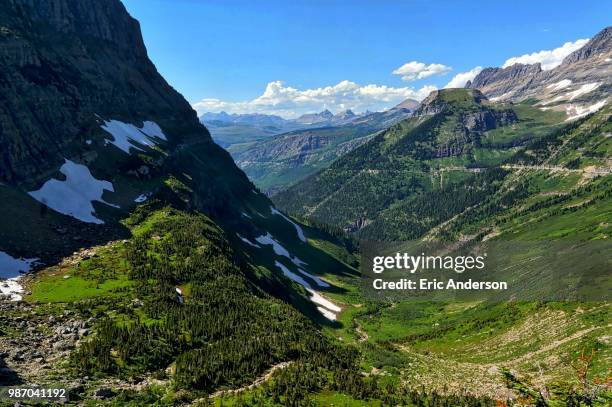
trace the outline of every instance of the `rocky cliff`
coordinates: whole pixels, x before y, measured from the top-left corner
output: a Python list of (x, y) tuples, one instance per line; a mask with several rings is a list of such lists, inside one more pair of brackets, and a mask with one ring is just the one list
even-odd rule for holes
[(517, 64), (504, 68), (488, 68), (481, 71), (466, 87), (480, 90), (493, 101), (519, 101), (531, 99), (543, 109), (561, 111), (566, 113), (569, 119), (580, 117), (597, 110), (605, 105), (612, 83), (612, 27), (607, 27), (594, 36), (586, 45), (566, 57), (560, 65), (550, 70), (542, 70), (540, 64), (528, 65)]
[(46, 259), (56, 258), (74, 249), (121, 236), (123, 228), (117, 222), (139, 203), (170, 186), (176, 192), (179, 185), (190, 194), (179, 199), (189, 208), (196, 208), (221, 219), (235, 219), (248, 202), (261, 200), (260, 205), (269, 205), (263, 196), (252, 193), (253, 187), (244, 174), (235, 166), (228, 153), (216, 145), (186, 100), (164, 80), (148, 57), (137, 21), (131, 18), (119, 0), (4, 0), (0, 9), (0, 213), (0, 223), (7, 226), (0, 229), (0, 249), (16, 255)]

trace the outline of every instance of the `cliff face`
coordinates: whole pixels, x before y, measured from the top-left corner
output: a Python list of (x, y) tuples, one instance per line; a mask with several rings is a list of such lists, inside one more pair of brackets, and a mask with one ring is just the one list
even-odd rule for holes
[(487, 68), (481, 71), (467, 87), (475, 89), (485, 89), (489, 86), (495, 86), (497, 92), (507, 91), (518, 86), (524, 86), (537, 78), (542, 71), (540, 63), (531, 65), (516, 64), (506, 68)]
[(577, 112), (588, 111), (601, 107), (607, 102), (612, 81), (612, 27), (607, 27), (596, 35), (584, 46), (566, 57), (560, 65), (550, 70), (542, 70), (540, 64), (529, 65), (517, 64), (504, 68), (488, 68), (483, 70), (475, 77), (473, 81), (466, 84), (466, 88), (477, 89), (481, 91), (493, 101), (519, 101), (533, 98), (542, 108), (564, 111), (571, 117), (576, 116)]
[(0, 10), (0, 182), (16, 185), (31, 184), (44, 179), (62, 163), (64, 159), (76, 152), (92, 134), (100, 131), (95, 119), (112, 117), (128, 121), (157, 120), (161, 126), (170, 129), (170, 142), (177, 142), (182, 134), (196, 133), (203, 138), (210, 138), (204, 128), (199, 125), (195, 114), (187, 103), (158, 73), (148, 58), (137, 20), (132, 19), (118, 0), (99, 1), (85, 0), (6, 0)]
[(139, 202), (159, 193), (165, 194), (159, 201), (205, 212), (219, 222), (240, 222), (240, 214), (249, 205), (270, 206), (264, 195), (256, 194), (246, 176), (236, 167), (228, 153), (215, 144), (187, 101), (164, 80), (148, 57), (137, 21), (131, 18), (119, 0), (3, 0), (0, 10), (0, 224), (11, 226), (0, 228), (0, 250), (15, 256), (37, 257), (47, 261), (54, 261), (78, 248), (100, 243), (123, 236), (125, 232), (119, 221), (129, 214)]

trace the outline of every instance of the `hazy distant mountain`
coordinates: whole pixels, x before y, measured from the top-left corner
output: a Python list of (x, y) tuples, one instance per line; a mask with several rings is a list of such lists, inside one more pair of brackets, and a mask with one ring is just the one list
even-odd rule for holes
[[(227, 149), (238, 164), (258, 187), (269, 194), (277, 192), (319, 170), (327, 167), (334, 161), (368, 141), (378, 132), (410, 116), (419, 103), (409, 99), (386, 111), (380, 112), (369, 112), (358, 115), (350, 110), (341, 112), (324, 121), (320, 121), (305, 128), (277, 135), (251, 143), (231, 146)], [(319, 114), (309, 115), (310, 118), (331, 117), (328, 110)]]
[(247, 114), (229, 114), (225, 112), (215, 113), (206, 112), (199, 119), (204, 123), (214, 121), (218, 121), (226, 123), (239, 123), (263, 126), (281, 126), (292, 122), (276, 115), (258, 114), (259, 113)]
[(325, 109), (325, 110), (319, 113), (305, 114), (299, 117), (295, 120), (297, 123), (306, 124), (316, 124), (326, 122), (331, 120), (334, 116), (329, 110)]

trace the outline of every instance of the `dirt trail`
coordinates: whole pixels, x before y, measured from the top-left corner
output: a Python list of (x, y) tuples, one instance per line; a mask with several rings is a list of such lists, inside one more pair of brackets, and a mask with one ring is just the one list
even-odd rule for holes
[[(209, 396), (209, 398), (214, 398), (229, 394), (233, 394), (252, 389), (260, 385), (269, 380), (276, 371), (283, 369), (294, 363), (291, 361), (288, 362), (282, 362), (277, 364), (273, 366), (265, 372), (262, 376), (258, 377), (255, 381), (250, 384), (236, 389), (222, 390), (217, 391)], [(198, 399), (194, 404), (197, 404)]]
[(354, 320), (355, 324), (355, 331), (358, 333), (359, 337), (358, 341), (360, 342), (364, 342), (368, 340), (369, 338), (369, 336), (367, 332), (363, 330), (361, 324), (356, 320)]

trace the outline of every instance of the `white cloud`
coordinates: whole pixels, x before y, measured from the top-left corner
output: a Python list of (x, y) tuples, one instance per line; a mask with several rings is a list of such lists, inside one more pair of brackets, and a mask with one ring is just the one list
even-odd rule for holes
[(529, 64), (542, 63), (542, 70), (548, 70), (560, 65), (564, 58), (573, 52), (585, 45), (590, 39), (580, 39), (573, 42), (568, 42), (557, 48), (550, 50), (545, 50), (510, 58), (504, 63), (503, 68), (519, 63), (524, 64)]
[(463, 88), (468, 81), (472, 81), (483, 69), (480, 65), (468, 71), (459, 73), (452, 78), (443, 88)]
[(451, 71), (452, 68), (442, 64), (431, 64), (427, 65), (421, 62), (415, 61), (411, 61), (394, 70), (392, 73), (396, 75), (402, 75), (402, 79), (406, 81), (412, 81), (426, 78), (437, 75), (443, 75)]
[(326, 108), (335, 113), (342, 110), (351, 109), (359, 112), (367, 110), (377, 111), (386, 109), (408, 98), (422, 100), (432, 91), (438, 89), (434, 86), (428, 85), (418, 89), (410, 87), (402, 87), (398, 88), (375, 84), (361, 85), (351, 81), (345, 80), (333, 86), (301, 90), (285, 85), (281, 80), (268, 83), (264, 92), (258, 97), (248, 101), (230, 102), (212, 98), (203, 99), (192, 106), (200, 115), (205, 112), (254, 113), (276, 114), (286, 117), (296, 117), (302, 114), (321, 111)]

